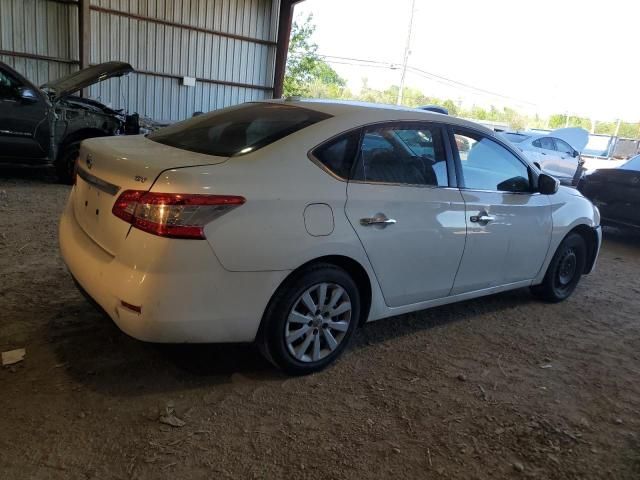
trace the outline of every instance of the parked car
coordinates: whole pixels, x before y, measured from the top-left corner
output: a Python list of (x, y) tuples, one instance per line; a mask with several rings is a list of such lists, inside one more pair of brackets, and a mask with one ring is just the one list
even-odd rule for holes
[(127, 133), (138, 133), (137, 115), (128, 116), (119, 110), (114, 110), (94, 100), (72, 95), (93, 84), (113, 77), (125, 75), (133, 71), (132, 65), (122, 62), (109, 62), (89, 67), (43, 85), (39, 88), (7, 65), (0, 61), (0, 163), (53, 164), (61, 181), (71, 183), (74, 176), (74, 166), (81, 141), (88, 138), (114, 135), (125, 132), (125, 127), (129, 127)]
[(583, 177), (577, 188), (600, 209), (603, 222), (615, 225), (640, 228), (640, 155), (637, 155), (616, 168), (598, 169)]
[(567, 128), (548, 133), (520, 132), (502, 132), (503, 137), (510, 141), (544, 172), (549, 174), (560, 180), (563, 185), (575, 186), (581, 176), (583, 161), (580, 154), (581, 149), (585, 147), (589, 132), (580, 128)]
[(201, 115), (144, 136), (90, 139), (82, 143), (78, 164), (78, 177), (59, 224), (61, 254), (77, 284), (94, 299), (123, 331), (136, 338), (154, 342), (257, 342), (268, 358), (290, 374), (308, 373), (325, 367), (340, 355), (361, 323), (529, 285), (537, 295), (553, 303), (570, 297), (582, 275), (593, 270), (601, 240), (598, 210), (576, 190), (559, 186), (558, 181), (530, 164), (521, 153), (491, 131), (472, 122), (415, 109), (334, 102), (281, 100), (250, 103)]

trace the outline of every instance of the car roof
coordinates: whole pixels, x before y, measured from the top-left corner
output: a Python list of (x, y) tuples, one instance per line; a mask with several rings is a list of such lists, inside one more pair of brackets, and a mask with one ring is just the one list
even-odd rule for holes
[(471, 128), (491, 136), (496, 137), (495, 132), (477, 123), (443, 114), (409, 107), (353, 101), (347, 101), (316, 99), (283, 99), (267, 100), (263, 102), (278, 103), (297, 106), (322, 112), (334, 116), (348, 116), (363, 123), (361, 124), (400, 120), (411, 121), (429, 121)]

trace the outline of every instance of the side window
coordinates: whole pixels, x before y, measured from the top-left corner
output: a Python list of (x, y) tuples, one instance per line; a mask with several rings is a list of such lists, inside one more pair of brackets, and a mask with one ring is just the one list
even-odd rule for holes
[(17, 89), (20, 85), (14, 78), (8, 75), (0, 69), (0, 99), (15, 99), (17, 95)]
[(474, 133), (455, 132), (455, 143), (460, 158), (465, 188), (471, 189), (512, 192), (530, 192), (531, 188), (528, 167), (504, 147), (490, 139)]
[(540, 148), (542, 148), (548, 150), (555, 150), (555, 146), (552, 138), (547, 137), (543, 137), (538, 140), (540, 144)]
[(555, 142), (556, 148), (559, 152), (569, 154), (567, 155), (572, 155), (573, 153), (573, 148), (568, 144), (562, 140), (555, 138)]
[(394, 184), (436, 186), (444, 187), (448, 186), (448, 180), (442, 131), (439, 126), (420, 124), (398, 124), (372, 127), (366, 129), (364, 134), (356, 168), (354, 174), (354, 180), (372, 183), (390, 183)]
[(356, 155), (360, 136), (360, 129), (335, 139), (318, 147), (312, 152), (313, 156), (325, 166), (328, 170), (341, 179), (349, 179), (353, 161)]

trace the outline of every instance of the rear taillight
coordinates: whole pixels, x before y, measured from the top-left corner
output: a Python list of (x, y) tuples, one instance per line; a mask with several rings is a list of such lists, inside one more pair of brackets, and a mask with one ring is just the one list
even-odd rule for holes
[(189, 239), (205, 239), (204, 226), (233, 209), (245, 203), (245, 198), (238, 196), (158, 193), (133, 190), (127, 190), (118, 197), (112, 209), (113, 214), (137, 228), (146, 232), (159, 236)]

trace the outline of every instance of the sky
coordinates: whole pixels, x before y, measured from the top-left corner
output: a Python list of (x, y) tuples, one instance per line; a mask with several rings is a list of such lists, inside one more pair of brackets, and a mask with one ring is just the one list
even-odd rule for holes
[[(415, 0), (415, 9), (406, 85), (420, 89), (427, 95), (452, 99), (465, 105), (510, 106), (523, 112), (544, 114), (567, 112), (600, 120), (622, 120), (636, 122), (640, 120), (640, 3), (636, 0), (540, 0), (526, 2), (494, 0)], [(411, 12), (411, 0), (306, 0), (296, 6), (294, 19), (301, 19), (311, 13), (316, 27), (314, 39), (323, 55), (354, 91), (359, 91), (364, 77), (371, 88), (382, 88), (399, 84)], [(367, 65), (352, 59), (367, 60)]]

